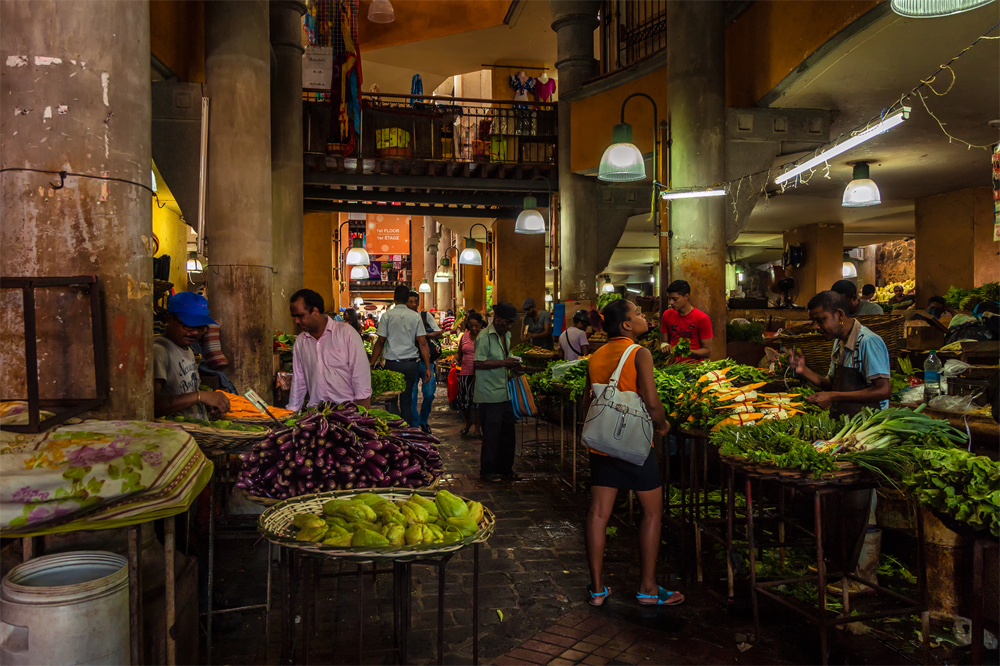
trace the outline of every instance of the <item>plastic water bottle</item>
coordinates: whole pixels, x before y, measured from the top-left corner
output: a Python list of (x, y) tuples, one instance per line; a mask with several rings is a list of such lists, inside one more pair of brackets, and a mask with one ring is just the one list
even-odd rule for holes
[(924, 373), (924, 392), (925, 402), (928, 403), (934, 398), (941, 394), (941, 374), (943, 365), (935, 351), (931, 351), (928, 356), (923, 365)]

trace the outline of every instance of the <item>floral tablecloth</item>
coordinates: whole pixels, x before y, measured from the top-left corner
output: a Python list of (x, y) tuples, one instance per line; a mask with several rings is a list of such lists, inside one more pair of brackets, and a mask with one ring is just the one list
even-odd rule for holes
[[(116, 528), (165, 517), (185, 511), (209, 481), (213, 468), (189, 434), (175, 426), (157, 422), (88, 420), (60, 426), (41, 434), (0, 433), (0, 537), (34, 536), (79, 530)], [(0, 418), (5, 423), (15, 422), (23, 413), (19, 406), (6, 403), (0, 407)]]

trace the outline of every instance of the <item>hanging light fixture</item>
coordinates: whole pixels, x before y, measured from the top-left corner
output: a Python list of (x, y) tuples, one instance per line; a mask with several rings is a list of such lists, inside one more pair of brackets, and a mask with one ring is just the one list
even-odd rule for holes
[(480, 253), (476, 246), (476, 242), (471, 238), (465, 238), (465, 247), (459, 256), (459, 264), (466, 265), (473, 265), (482, 266), (482, 258)]
[(611, 293), (615, 291), (615, 286), (611, 281), (610, 276), (605, 276), (606, 283), (601, 288), (602, 293)]
[(364, 301), (362, 297), (361, 297), (359, 293), (354, 300), (353, 303), (354, 304), (356, 308), (360, 308), (363, 304), (364, 306)]
[(345, 263), (350, 266), (368, 266), (371, 262), (368, 254), (364, 247), (360, 238), (354, 238), (351, 249), (347, 253)]
[(642, 153), (633, 142), (632, 126), (625, 122), (625, 106), (631, 98), (639, 96), (648, 99), (653, 106), (654, 128), (654, 139), (653, 164), (656, 165), (656, 150), (658, 126), (656, 105), (651, 97), (643, 93), (633, 93), (623, 101), (621, 109), (621, 122), (614, 126), (612, 134), (612, 143), (604, 152), (599, 166), (598, 179), (607, 182), (632, 182), (644, 180), (646, 176), (645, 167), (645, 161)]
[(649, 284), (656, 284), (656, 271), (657, 265), (655, 264), (650, 267), (649, 274)]
[(425, 277), (422, 281), (418, 288), (418, 293), (431, 293), (432, 289), (427, 279)]
[(545, 296), (545, 303), (549, 303), (553, 302), (553, 298), (551, 294), (547, 289)]
[(352, 266), (349, 280), (366, 280), (370, 278), (369, 273), (367, 267), (358, 265), (360, 266)]
[(857, 267), (853, 262), (845, 260), (843, 263), (842, 272), (842, 277), (846, 279), (856, 278), (858, 276)]
[(990, 4), (993, 0), (891, 0), (891, 8), (896, 14), (910, 18), (932, 18), (943, 17), (976, 9)]
[(186, 262), (186, 270), (189, 272), (199, 272), (203, 271), (203, 266), (201, 262), (197, 257), (197, 254), (194, 252), (190, 252), (188, 258)]
[(450, 268), (450, 261), (447, 256), (442, 258), (441, 263), (438, 270), (435, 274), (434, 281), (436, 283), (445, 283), (450, 282), (451, 278)]
[(680, 188), (661, 192), (660, 197), (665, 200), (722, 196), (726, 194), (727, 190), (723, 187), (714, 187), (712, 188)]
[(533, 196), (529, 196), (524, 199), (524, 208), (517, 218), (514, 229), (515, 233), (530, 235), (545, 234), (545, 221), (543, 217), (537, 210), (537, 199)]
[(386, 24), (394, 21), (394, 10), (390, 0), (373, 0), (370, 6), (367, 17), (370, 22)]
[(853, 165), (853, 178), (846, 188), (843, 195), (842, 206), (847, 207), (862, 207), (875, 206), (881, 204), (880, 192), (875, 182), (870, 177), (870, 170), (867, 162), (858, 162)]

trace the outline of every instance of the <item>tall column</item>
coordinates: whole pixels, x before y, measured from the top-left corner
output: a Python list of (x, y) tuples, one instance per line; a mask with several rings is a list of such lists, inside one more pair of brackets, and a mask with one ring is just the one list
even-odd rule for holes
[(238, 0), (205, 3), (206, 77), (210, 105), (207, 214), (208, 296), (213, 317), (222, 325), (222, 344), (232, 363), (228, 375), (241, 391), (252, 389), (269, 397), (272, 383), (272, 265), (270, 93), (270, 51), (268, 35), (268, 4), (266, 0)]
[(596, 203), (596, 184), (571, 172), (571, 102), (564, 98), (580, 87), (597, 73), (597, 62), (594, 56), (594, 31), (598, 25), (599, 0), (550, 0), (553, 21), (551, 27), (557, 34), (557, 60), (555, 64), (559, 74), (558, 129), (558, 156), (561, 258), (562, 263), (561, 290), (563, 300), (589, 301), (595, 299), (595, 276), (604, 267), (598, 265), (597, 255), (598, 219), (593, 213)]
[[(2, 112), (0, 116), (0, 163), (1, 167), (65, 171), (121, 179), (125, 182), (68, 177), (60, 189), (60, 175), (13, 171), (0, 174), (0, 275), (13, 277), (97, 275), (103, 292), (103, 315), (110, 398), (98, 412), (102, 418), (147, 420), (153, 417), (152, 382), (152, 242), (150, 185), (151, 153), (151, 94), (148, 2), (124, 5), (113, 0), (67, 3), (56, 0), (0, 1), (0, 52)], [(94, 385), (93, 357), (90, 352), (90, 312), (78, 289), (39, 289), (36, 304), (40, 396), (44, 399), (93, 397)], [(19, 290), (0, 291), (0, 379), (5, 397), (26, 396), (22, 303)]]
[[(450, 308), (454, 308), (452, 283), (450, 281), (441, 283), (431, 283), (436, 292), (437, 301), (439, 309), (446, 310)], [(439, 268), (442, 260), (448, 253), (448, 248), (453, 244), (453, 235), (451, 231), (442, 227), (442, 237), (438, 247), (435, 274)]]
[(437, 233), (438, 224), (435, 219), (429, 216), (424, 216), (423, 235), (423, 245), (421, 249), (424, 259), (422, 273), (414, 276), (414, 290), (418, 290), (423, 279), (427, 279), (432, 286), (432, 292), (425, 294), (421, 294), (421, 307), (428, 311), (436, 306), (435, 292), (433, 288), (433, 275), (436, 270), (437, 254), (431, 251), (432, 244), (439, 242), (434, 240)]
[[(722, 2), (668, 2), (667, 6), (668, 94), (672, 147), (671, 162), (672, 187), (708, 186), (725, 180), (725, 8)], [(726, 295), (725, 282), (726, 250), (725, 221), (726, 200), (722, 196), (672, 201), (670, 207), (670, 224), (672, 232), (671, 275), (673, 279), (683, 279), (691, 283), (693, 303), (711, 317), (714, 333), (712, 359), (724, 358), (725, 352)]]
[(273, 327), (288, 331), (292, 325), (288, 304), (289, 297), (303, 286), (303, 135), (302, 112), (302, 30), (301, 19), (305, 11), (305, 4), (297, 0), (271, 0), (269, 11), (270, 27), (270, 40), (277, 66), (271, 85), (271, 172), (273, 263), (276, 272), (273, 277), (272, 308)]

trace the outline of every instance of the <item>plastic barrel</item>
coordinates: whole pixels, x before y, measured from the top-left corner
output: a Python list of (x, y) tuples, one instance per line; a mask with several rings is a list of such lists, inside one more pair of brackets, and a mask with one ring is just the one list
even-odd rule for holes
[(35, 558), (14, 568), (0, 582), (0, 663), (13, 666), (25, 664), (74, 665), (93, 664), (128, 664), (130, 657), (128, 572), (126, 557), (103, 551), (77, 551)]

